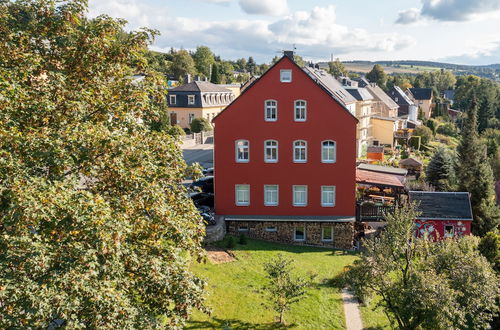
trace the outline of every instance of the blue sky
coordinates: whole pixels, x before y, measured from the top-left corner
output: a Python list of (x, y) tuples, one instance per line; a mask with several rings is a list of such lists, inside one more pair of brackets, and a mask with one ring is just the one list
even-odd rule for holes
[(290, 49), (295, 45), (297, 53), (307, 59), (316, 60), (328, 60), (332, 55), (343, 60), (434, 60), (465, 64), (483, 64), (500, 63), (500, 0), (293, 0), (89, 0), (89, 15), (93, 17), (105, 13), (113, 17), (125, 18), (128, 22), (127, 29), (137, 29), (144, 26), (159, 30), (161, 34), (151, 48), (165, 51), (171, 48), (195, 49), (199, 45), (206, 45), (223, 58), (231, 59), (252, 56), (259, 62), (268, 62), (283, 49)]

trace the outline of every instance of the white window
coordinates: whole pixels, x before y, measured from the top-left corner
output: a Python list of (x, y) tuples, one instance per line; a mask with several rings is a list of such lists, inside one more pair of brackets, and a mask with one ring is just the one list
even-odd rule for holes
[(277, 206), (278, 204), (278, 185), (265, 185), (264, 188), (264, 205), (267, 206)]
[(294, 185), (293, 188), (293, 205), (296, 206), (306, 206), (307, 204), (307, 186), (303, 185)]
[(296, 162), (303, 163), (307, 161), (307, 142), (302, 140), (297, 140), (299, 141), (294, 141), (293, 148), (293, 158), (294, 162)]
[(452, 238), (454, 235), (454, 226), (452, 225), (445, 225), (444, 228), (444, 237), (447, 238)]
[(249, 162), (249, 141), (247, 140), (237, 140), (235, 144), (236, 154), (236, 162)]
[(188, 104), (191, 105), (195, 104), (195, 95), (188, 95)]
[(238, 226), (238, 231), (241, 232), (247, 232), (249, 231), (248, 226)]
[(292, 81), (292, 71), (290, 70), (280, 70), (280, 81), (288, 83)]
[(328, 242), (332, 242), (333, 240), (333, 227), (331, 226), (324, 226), (326, 227), (322, 227), (322, 241)]
[(277, 232), (277, 227), (275, 226), (267, 226), (265, 229), (266, 232)]
[(297, 241), (304, 241), (306, 238), (305, 226), (301, 225), (303, 226), (296, 226), (294, 229), (294, 240)]
[(236, 205), (241, 206), (248, 206), (250, 203), (250, 186), (247, 184), (242, 184), (240, 185), (235, 185), (235, 201)]
[(327, 163), (334, 163), (336, 160), (336, 143), (333, 141), (323, 141), (322, 144), (322, 162)]
[(278, 162), (278, 142), (274, 140), (266, 140), (264, 143), (264, 161), (267, 163), (274, 163)]
[(321, 205), (324, 207), (334, 207), (335, 205), (335, 186), (322, 186), (321, 189)]
[(295, 121), (306, 121), (307, 111), (307, 106), (306, 101), (302, 100), (297, 100), (296, 102), (295, 100), (294, 113), (295, 118), (294, 116)]
[(195, 114), (190, 113), (189, 116), (188, 121), (189, 119), (189, 124), (191, 124), (195, 117)]
[(176, 95), (170, 95), (170, 104), (172, 105), (176, 104)]
[(273, 100), (269, 100), (265, 101), (265, 121), (277, 121), (277, 101)]

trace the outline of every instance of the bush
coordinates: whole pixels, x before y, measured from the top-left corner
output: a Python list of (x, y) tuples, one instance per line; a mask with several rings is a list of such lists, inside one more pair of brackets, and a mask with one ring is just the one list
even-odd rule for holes
[(209, 131), (213, 130), (212, 126), (206, 118), (194, 118), (190, 125), (192, 133), (198, 133), (204, 131)]
[(186, 135), (185, 131), (179, 125), (175, 125), (171, 127), (169, 131), (170, 135), (177, 137), (182, 137)]
[(420, 126), (416, 128), (413, 133), (413, 136), (420, 136), (421, 138), (421, 145), (428, 145), (431, 140), (433, 136), (432, 130), (429, 127), (425, 126)]
[(457, 128), (456, 125), (450, 122), (448, 122), (438, 126), (438, 127), (436, 131), (437, 133), (448, 136), (457, 137), (459, 133)]
[(486, 257), (486, 258), (492, 265), (494, 269), (497, 273), (500, 273), (500, 234), (497, 232), (488, 232), (485, 236), (481, 238), (478, 248), (482, 255)]
[(239, 237), (239, 244), (244, 245), (248, 244), (248, 241), (246, 235), (242, 233)]
[(226, 247), (229, 248), (234, 248), (236, 246), (236, 242), (234, 237), (233, 236), (229, 236), (226, 242)]
[(432, 133), (434, 134), (436, 133), (436, 129), (439, 123), (435, 120), (434, 119), (430, 119), (425, 122), (425, 126), (426, 126), (431, 129)]

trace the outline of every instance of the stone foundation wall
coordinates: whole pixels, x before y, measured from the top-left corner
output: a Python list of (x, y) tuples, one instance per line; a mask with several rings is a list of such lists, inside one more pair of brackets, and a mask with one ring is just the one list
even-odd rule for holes
[[(312, 245), (342, 249), (352, 249), (354, 237), (354, 224), (347, 222), (301, 222), (267, 221), (226, 221), (227, 231), (229, 234), (236, 235), (243, 233), (249, 237), (263, 240), (270, 241), (301, 245)], [(302, 241), (297, 241), (294, 239), (295, 227), (304, 225), (306, 239)], [(322, 241), (322, 227), (333, 227), (333, 241)], [(272, 232), (266, 230), (267, 227), (276, 227), (276, 231)], [(239, 231), (244, 227), (248, 228), (248, 231)]]

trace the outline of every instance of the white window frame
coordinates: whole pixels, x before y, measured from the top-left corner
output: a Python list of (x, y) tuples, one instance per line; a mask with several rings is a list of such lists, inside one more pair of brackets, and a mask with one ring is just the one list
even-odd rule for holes
[(196, 117), (196, 115), (192, 113), (189, 113), (188, 116), (188, 123), (191, 124), (192, 122)]
[[(235, 161), (238, 163), (248, 163), (250, 160), (250, 143), (248, 140), (242, 139), (240, 139), (235, 141)], [(247, 144), (247, 146), (242, 148), (246, 148), (247, 150), (247, 155), (248, 155), (247, 159), (240, 159), (239, 156), (239, 152), (238, 143), (240, 142), (246, 142)], [(242, 154), (244, 154), (243, 152)]]
[(170, 104), (173, 105), (175, 105), (177, 103), (176, 100), (176, 95), (169, 95)]
[[(264, 205), (267, 206), (278, 206), (279, 204), (279, 185), (275, 185), (264, 185)], [(268, 188), (272, 188), (270, 187), (276, 187), (276, 202), (270, 202), (267, 200)]]
[[(325, 140), (321, 142), (321, 158), (322, 163), (335, 163), (336, 161), (336, 148), (337, 146), (336, 141), (330, 140)], [(328, 159), (324, 159), (324, 150), (326, 149), (333, 149), (333, 160)], [(325, 147), (325, 143), (333, 143), (333, 147), (329, 146)]]
[[(294, 121), (297, 122), (305, 122), (307, 119), (307, 101), (303, 100), (295, 100), (294, 103)], [(297, 118), (297, 112), (299, 109), (303, 109), (304, 113), (304, 118)], [(303, 102), (304, 104), (299, 106), (298, 104), (299, 102)]]
[[(235, 205), (240, 206), (249, 206), (250, 204), (250, 185), (248, 184), (236, 184), (235, 187)], [(239, 192), (243, 187), (247, 188), (248, 196), (248, 201), (241, 201), (237, 198), (239, 198)]]
[[(307, 141), (303, 140), (295, 140), (293, 143), (293, 162), (298, 163), (306, 163), (307, 161)], [(304, 148), (305, 150), (305, 159), (297, 159), (296, 156), (296, 149), (299, 148)], [(300, 143), (304, 142), (304, 146), (296, 146), (296, 144)]]
[(275, 226), (266, 226), (265, 229), (266, 232), (277, 232), (277, 227)]
[[(293, 206), (300, 207), (306, 207), (308, 204), (308, 186), (306, 185), (293, 185), (292, 194), (293, 194), (292, 198), (293, 204)], [(304, 190), (305, 198), (305, 203), (298, 203), (296, 200), (296, 189), (300, 187), (305, 187), (305, 192)]]
[[(269, 163), (276, 163), (278, 162), (279, 154), (279, 146), (278, 141), (274, 140), (268, 140), (264, 141), (264, 162)], [(267, 159), (267, 153), (268, 149), (275, 149), (276, 151), (276, 159)], [(267, 143), (275, 143), (275, 145), (268, 146)]]
[[(333, 226), (329, 225), (331, 226), (323, 226), (321, 232), (321, 241), (326, 242), (333, 242), (334, 234)], [(331, 232), (331, 237), (332, 238), (328, 239), (324, 237), (325, 229), (329, 229)]]
[[(324, 207), (334, 207), (336, 203), (336, 186), (321, 186), (321, 206)], [(333, 203), (325, 203), (324, 200), (324, 194), (327, 193), (332, 193), (331, 189), (327, 192), (325, 188), (333, 188)]]
[[(455, 226), (451, 224), (447, 224), (449, 225), (444, 225), (443, 228), (443, 237), (446, 238), (453, 238), (455, 235)], [(451, 236), (447, 235), (446, 232), (446, 227), (452, 227), (452, 232)]]
[[(277, 121), (278, 117), (278, 102), (275, 100), (271, 99), (264, 101), (264, 117), (266, 122), (273, 122)], [(268, 115), (268, 109), (269, 107), (270, 111), (274, 110), (275, 118), (269, 118)], [(274, 105), (272, 104), (274, 101)]]
[[(280, 82), (285, 83), (291, 83), (292, 81), (292, 70), (288, 69), (284, 69), (280, 70)], [(287, 76), (289, 73), (289, 77)]]
[[(293, 236), (294, 234), (294, 241), (305, 241), (307, 236), (306, 235), (306, 230), (305, 223), (304, 225), (294, 226), (294, 231)], [(301, 228), (299, 227), (303, 228), (303, 238), (297, 238), (297, 228)]]
[(195, 95), (188, 95), (188, 105), (194, 105), (195, 103)]

